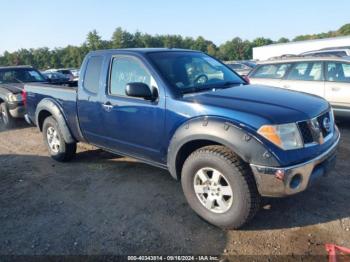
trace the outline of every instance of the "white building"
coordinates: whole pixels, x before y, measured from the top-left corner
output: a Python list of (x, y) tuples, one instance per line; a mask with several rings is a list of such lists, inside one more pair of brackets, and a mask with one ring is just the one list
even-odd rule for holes
[(272, 57), (281, 56), (281, 55), (290, 54), (297, 55), (304, 52), (322, 49), (322, 48), (350, 46), (350, 36), (345, 36), (341, 37), (329, 38), (301, 41), (286, 43), (269, 45), (253, 48), (253, 60), (266, 60)]

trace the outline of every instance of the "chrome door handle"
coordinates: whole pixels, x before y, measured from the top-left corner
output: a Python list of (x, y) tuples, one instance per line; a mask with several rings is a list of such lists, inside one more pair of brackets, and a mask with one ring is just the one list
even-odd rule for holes
[(283, 87), (289, 89), (290, 87), (290, 85), (283, 85)]
[(109, 112), (113, 109), (113, 105), (111, 103), (107, 102), (108, 103), (102, 104), (102, 108), (103, 107), (105, 111)]
[(334, 91), (338, 91), (342, 88), (338, 87), (331, 87), (331, 90)]

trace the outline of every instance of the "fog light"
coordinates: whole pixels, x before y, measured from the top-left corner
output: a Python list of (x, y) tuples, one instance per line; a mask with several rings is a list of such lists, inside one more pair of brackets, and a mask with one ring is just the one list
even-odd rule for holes
[(275, 177), (280, 180), (283, 180), (285, 175), (285, 174), (284, 170), (280, 169), (278, 169), (275, 173)]
[(302, 180), (302, 176), (299, 174), (295, 174), (297, 175), (293, 176), (290, 182), (290, 188), (295, 189), (301, 184)]

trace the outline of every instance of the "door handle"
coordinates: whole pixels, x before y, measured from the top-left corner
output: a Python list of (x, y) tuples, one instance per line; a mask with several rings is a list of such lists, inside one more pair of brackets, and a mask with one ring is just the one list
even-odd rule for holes
[(283, 85), (283, 87), (289, 89), (290, 87), (290, 85)]
[(338, 87), (331, 87), (331, 90), (334, 91), (338, 91), (342, 88)]
[(113, 108), (114, 106), (109, 102), (105, 102), (107, 103), (102, 104), (102, 108), (103, 107), (105, 111), (110, 112)]

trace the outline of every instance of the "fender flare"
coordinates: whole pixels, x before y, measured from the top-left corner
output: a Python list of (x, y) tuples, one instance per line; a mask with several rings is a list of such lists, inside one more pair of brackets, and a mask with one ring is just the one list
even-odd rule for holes
[(74, 143), (77, 141), (76, 140), (72, 135), (69, 129), (65, 118), (59, 106), (56, 101), (53, 100), (48, 98), (46, 98), (39, 102), (39, 103), (36, 110), (35, 116), (35, 120), (37, 125), (41, 132), (42, 130), (41, 126), (40, 128), (39, 117), (41, 112), (43, 111), (47, 111), (54, 117), (58, 124), (62, 133), (64, 139), (66, 143)]
[(202, 140), (224, 145), (232, 150), (236, 154), (246, 162), (250, 164), (256, 164), (266, 166), (280, 166), (277, 156), (272, 152), (253, 134), (252, 130), (248, 130), (246, 126), (238, 124), (226, 119), (218, 117), (210, 117), (206, 116), (189, 120), (180, 126), (173, 135), (168, 148), (167, 161), (168, 168), (171, 174), (175, 179), (179, 179), (181, 176), (181, 171), (178, 166), (179, 156), (184, 145), (188, 144), (188, 143)]

